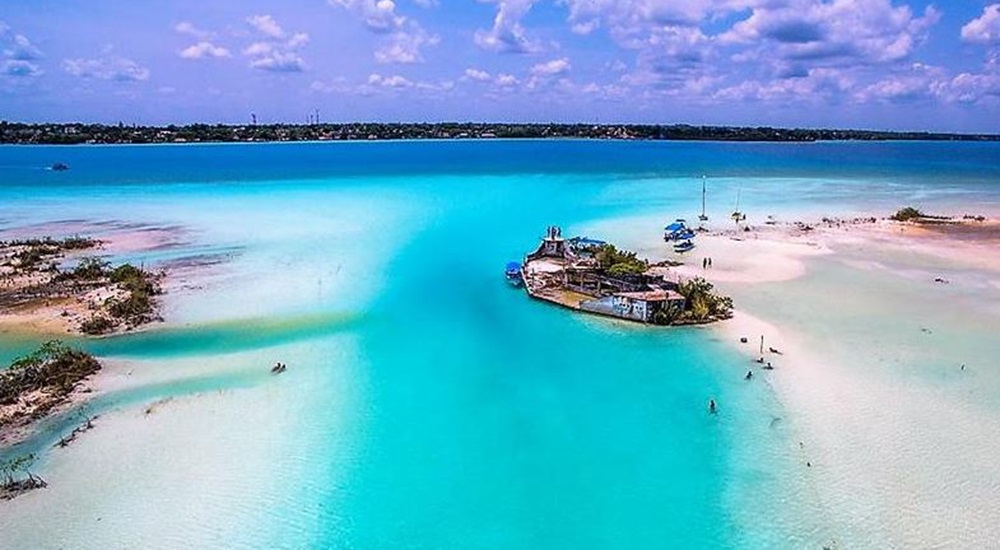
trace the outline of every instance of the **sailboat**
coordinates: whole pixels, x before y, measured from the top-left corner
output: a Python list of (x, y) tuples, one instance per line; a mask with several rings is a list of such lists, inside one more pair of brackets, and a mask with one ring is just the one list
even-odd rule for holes
[(706, 190), (706, 177), (707, 176), (703, 175), (702, 182), (703, 182), (702, 189), (702, 210), (701, 215), (697, 218), (702, 222), (708, 221), (708, 217), (705, 212)]
[(741, 212), (739, 208), (741, 190), (739, 188), (737, 194), (736, 206), (734, 211), (731, 216), (733, 220), (737, 223), (746, 219), (746, 215)]

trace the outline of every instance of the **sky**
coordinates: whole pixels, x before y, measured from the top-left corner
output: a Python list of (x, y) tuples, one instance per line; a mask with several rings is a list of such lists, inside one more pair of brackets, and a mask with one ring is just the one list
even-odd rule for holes
[(609, 0), (132, 0), (4, 0), (0, 16), (0, 120), (31, 122), (93, 122), (137, 124), (246, 123), (254, 113), (259, 122), (305, 123), (318, 111), (321, 122), (382, 121), (477, 121), (763, 125), (1000, 133), (1000, 4), (974, 0)]

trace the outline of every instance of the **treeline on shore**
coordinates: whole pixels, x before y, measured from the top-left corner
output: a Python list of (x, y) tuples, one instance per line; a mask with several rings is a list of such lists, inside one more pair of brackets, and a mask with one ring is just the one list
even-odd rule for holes
[(208, 125), (204, 124), (153, 126), (88, 124), (80, 123), (52, 123), (34, 124), (0, 121), (0, 143), (15, 144), (124, 144), (214, 142), (325, 141), (332, 140), (465, 139), (501, 138), (510, 139), (534, 139), (559, 138), (604, 139), (806, 142), (837, 140), (861, 140), (1000, 141), (1000, 134), (966, 134), (862, 130), (717, 126), (628, 124), (486, 123), (381, 123)]

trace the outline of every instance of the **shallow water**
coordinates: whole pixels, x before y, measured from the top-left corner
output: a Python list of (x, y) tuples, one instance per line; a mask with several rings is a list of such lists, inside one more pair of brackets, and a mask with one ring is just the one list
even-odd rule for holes
[[(697, 216), (702, 174), (709, 174), (708, 215), (724, 220), (737, 200), (750, 216), (884, 212), (912, 202), (1000, 204), (998, 149), (994, 144), (731, 144), (727, 143), (473, 142), (117, 147), (0, 147), (0, 230), (39, 223), (115, 220), (182, 229), (183, 238), (168, 250), (124, 253), (113, 259), (179, 263), (223, 250), (226, 262), (190, 272), (166, 299), (167, 326), (83, 345), (117, 364), (107, 388), (83, 412), (101, 415), (98, 426), (65, 450), (48, 448), (76, 424), (80, 411), (56, 419), (17, 452), (36, 451), (51, 488), (21, 497), (0, 515), (0, 532), (17, 547), (190, 546), (392, 548), (622, 547), (811, 547), (852, 538), (843, 494), (831, 498), (803, 467), (793, 412), (764, 380), (744, 381), (745, 359), (708, 329), (653, 330), (583, 317), (528, 300), (502, 282), (502, 265), (532, 249), (548, 224), (561, 224), (567, 234), (616, 225), (616, 220)], [(937, 385), (933, 369), (898, 369), (878, 367), (885, 376), (917, 376)], [(28, 342), (0, 340), (4, 358), (23, 352)], [(783, 287), (746, 301), (760, 310)], [(72, 170), (58, 174), (38, 169), (59, 159)], [(265, 372), (276, 359), (290, 366), (279, 378)], [(710, 396), (720, 402), (720, 415), (705, 413)], [(829, 306), (850, 318), (849, 303)]]

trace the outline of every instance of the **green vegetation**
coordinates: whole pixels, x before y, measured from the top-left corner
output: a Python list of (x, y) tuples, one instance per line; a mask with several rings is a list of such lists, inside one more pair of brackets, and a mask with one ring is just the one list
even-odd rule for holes
[(731, 317), (733, 305), (731, 297), (718, 294), (714, 291), (714, 286), (700, 276), (681, 283), (678, 288), (678, 292), (686, 298), (686, 306), (684, 311), (679, 313), (675, 321), (698, 323)]
[(80, 329), (84, 334), (95, 335), (106, 334), (115, 328), (116, 324), (107, 315), (96, 313), (81, 323)]
[(65, 397), (76, 387), (77, 383), (95, 373), (101, 368), (100, 363), (87, 353), (67, 346), (59, 341), (54, 340), (46, 343), (32, 353), (14, 360), (7, 369), (0, 371), (0, 405), (9, 405), (15, 403), (25, 394), (35, 391), (42, 391), (50, 396), (58, 398)]
[[(37, 271), (43, 268), (41, 264), (52, 260), (60, 256), (64, 251), (89, 249), (97, 246), (99, 241), (83, 237), (75, 236), (60, 240), (56, 240), (49, 237), (37, 239), (14, 240), (0, 243), (0, 249), (14, 250), (6, 264), (21, 272)], [(51, 271), (56, 270), (52, 264), (46, 268)]]
[(106, 277), (108, 273), (109, 263), (98, 258), (90, 257), (86, 257), (81, 260), (73, 271), (66, 274), (68, 279), (87, 281), (95, 281)]
[(154, 297), (163, 293), (158, 283), (161, 276), (128, 264), (113, 267), (109, 262), (97, 257), (81, 257), (72, 269), (60, 270), (59, 263), (67, 251), (80, 251), (96, 247), (101, 242), (90, 238), (76, 236), (58, 240), (49, 237), (0, 242), (0, 265), (9, 269), (11, 284), (0, 290), (0, 309), (29, 307), (42, 301), (80, 297), (83, 293), (102, 288), (111, 288), (115, 293), (97, 307), (90, 317), (81, 323), (80, 329), (87, 334), (105, 334), (120, 327), (131, 328), (155, 320), (157, 304)]
[(168, 125), (163, 127), (71, 123), (63, 124), (30, 124), (0, 121), (0, 143), (43, 144), (217, 142), (261, 141), (443, 139), (488, 138), (527, 139), (559, 138), (672, 140), (757, 141), (882, 140), (927, 140), (998, 141), (1000, 134), (962, 134), (876, 131), (839, 129), (703, 126), (686, 125), (600, 124), (434, 123), (382, 123), (229, 125), (215, 124)]
[(155, 320), (156, 305), (154, 297), (163, 294), (156, 275), (130, 264), (123, 264), (112, 269), (110, 263), (98, 258), (87, 257), (82, 259), (73, 270), (59, 273), (56, 277), (56, 281), (79, 285), (103, 286), (113, 285), (125, 294), (121, 296), (112, 296), (106, 300), (101, 310), (95, 312), (87, 319), (81, 323), (80, 330), (86, 334), (95, 335), (106, 334), (121, 325), (131, 328)]
[(640, 275), (648, 270), (649, 266), (647, 261), (638, 258), (635, 252), (617, 249), (614, 245), (609, 244), (605, 244), (598, 247), (594, 253), (594, 257), (597, 261), (601, 269), (605, 271), (609, 276), (616, 277), (620, 277), (634, 275)]
[(925, 214), (913, 207), (906, 207), (899, 210), (889, 218), (895, 221), (905, 222), (925, 217)]
[[(88, 335), (105, 334), (122, 324), (130, 328), (156, 320), (156, 305), (154, 297), (163, 293), (156, 275), (130, 264), (123, 264), (109, 271), (104, 263), (101, 267), (101, 277), (105, 277), (126, 294), (122, 297), (109, 297), (105, 303), (105, 311), (95, 313), (81, 324), (81, 330)], [(85, 273), (90, 274), (89, 270)]]

